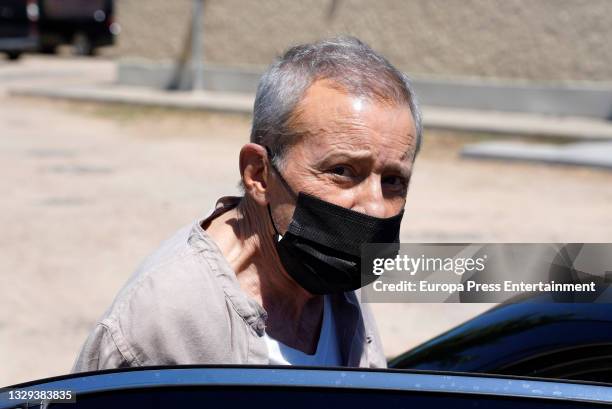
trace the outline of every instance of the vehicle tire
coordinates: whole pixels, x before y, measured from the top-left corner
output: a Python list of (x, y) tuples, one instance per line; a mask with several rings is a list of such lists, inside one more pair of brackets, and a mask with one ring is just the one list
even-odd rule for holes
[(15, 61), (19, 59), (21, 55), (21, 52), (13, 51), (7, 53), (8, 59), (12, 61)]
[(92, 42), (89, 36), (83, 32), (79, 32), (74, 35), (73, 44), (74, 49), (73, 51), (75, 55), (82, 56), (90, 56), (94, 55), (95, 50)]

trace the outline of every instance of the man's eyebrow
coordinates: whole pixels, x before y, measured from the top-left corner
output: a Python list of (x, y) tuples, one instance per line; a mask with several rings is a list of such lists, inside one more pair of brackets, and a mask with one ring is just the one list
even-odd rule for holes
[[(324, 155), (318, 160), (315, 162), (315, 166), (322, 166), (327, 165), (336, 160), (368, 160), (372, 162), (375, 160), (373, 153), (369, 150), (359, 150), (337, 149), (339, 150), (330, 151)], [(399, 173), (403, 176), (409, 177), (412, 171), (412, 162), (406, 159), (410, 156), (410, 153), (406, 153), (401, 159), (389, 161), (385, 166), (385, 171), (394, 171)]]
[(385, 166), (385, 170), (399, 173), (402, 176), (408, 178), (412, 175), (412, 163), (405, 161), (392, 161)]
[(361, 160), (368, 159), (373, 160), (373, 153), (369, 150), (362, 150), (340, 149), (334, 149), (336, 150), (329, 151), (319, 159), (316, 162), (317, 165), (325, 164), (333, 160), (342, 159)]

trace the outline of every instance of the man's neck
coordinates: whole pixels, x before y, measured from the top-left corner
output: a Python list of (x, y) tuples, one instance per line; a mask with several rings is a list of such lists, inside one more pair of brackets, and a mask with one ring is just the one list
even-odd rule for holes
[(222, 214), (210, 222), (207, 232), (217, 244), (230, 265), (235, 272), (239, 283), (244, 292), (262, 305), (271, 316), (277, 315), (280, 310), (286, 320), (297, 325), (303, 320), (304, 310), (308, 306), (322, 304), (313, 298), (320, 298), (313, 296), (297, 284), (284, 270), (276, 252), (274, 241), (274, 232), (266, 209), (253, 203), (246, 197), (240, 201), (239, 206)]

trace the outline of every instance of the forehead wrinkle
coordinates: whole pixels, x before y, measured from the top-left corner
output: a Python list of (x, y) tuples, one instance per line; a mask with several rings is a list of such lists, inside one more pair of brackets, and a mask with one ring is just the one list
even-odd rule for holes
[[(381, 143), (391, 142), (395, 133), (387, 135), (380, 133), (380, 129), (374, 124), (362, 117), (361, 112), (348, 111), (346, 115), (342, 115), (331, 119), (329, 123), (335, 125), (336, 128), (332, 131), (329, 127), (320, 129), (320, 133), (325, 133), (338, 134), (339, 138), (351, 140), (354, 140), (360, 144), (371, 145), (371, 141), (363, 139), (363, 135), (368, 132), (381, 137)], [(412, 130), (407, 130), (405, 136), (401, 135), (401, 139), (409, 138), (406, 142), (407, 150), (406, 155), (415, 151), (416, 139)]]
[(373, 157), (372, 152), (369, 150), (360, 149), (362, 150), (348, 149), (339, 148), (334, 150), (328, 150), (328, 152), (321, 157), (321, 161), (324, 161), (330, 158), (335, 157), (345, 157), (353, 159), (361, 160), (366, 159), (372, 159)]
[(361, 121), (357, 124), (348, 120), (335, 118), (330, 120), (327, 124), (306, 124), (302, 122), (294, 128), (297, 134), (311, 138), (311, 141), (318, 144), (324, 141), (331, 146), (337, 146), (347, 150), (364, 149), (371, 150), (373, 144), (370, 137), (364, 138), (364, 130), (370, 130), (377, 133), (376, 129), (367, 126)]
[[(309, 142), (316, 144), (320, 144), (324, 142), (331, 149), (333, 148), (339, 151), (348, 153), (360, 150), (378, 156), (381, 149), (388, 148), (394, 151), (393, 147), (397, 145), (397, 141), (394, 141), (392, 137), (384, 137), (379, 140), (372, 137), (364, 137), (364, 134), (355, 130), (352, 132), (344, 132), (340, 133), (330, 131), (326, 129), (322, 129), (319, 133), (308, 132), (311, 138)], [(415, 147), (415, 138), (410, 132), (408, 135), (409, 140), (405, 144), (405, 150), (397, 160), (411, 162), (414, 155)]]
[(367, 125), (364, 119), (350, 111), (339, 113), (321, 124), (319, 118), (314, 117), (314, 120), (308, 120), (304, 118), (303, 111), (299, 111), (294, 117), (292, 121), (292, 127), (301, 133), (313, 135), (338, 135), (339, 137), (346, 138), (361, 131), (368, 130), (376, 131), (377, 130)]
[[(360, 116), (364, 109), (354, 110), (352, 102), (350, 106), (340, 107), (334, 107), (336, 115), (325, 124), (319, 125), (319, 129), (307, 129), (315, 126), (312, 122), (318, 122), (318, 114), (311, 118), (305, 118), (305, 115), (308, 111), (307, 106), (312, 103), (312, 91), (317, 85), (340, 93), (344, 96), (354, 99), (358, 99), (363, 103), (367, 104), (375, 102), (365, 96), (352, 93), (342, 87), (338, 88), (336, 82), (325, 80), (315, 80), (308, 88), (304, 95), (294, 108), (287, 122), (290, 127), (304, 134), (312, 134), (316, 132), (324, 132), (329, 128), (329, 124), (333, 124), (341, 127), (354, 127), (357, 123), (364, 124), (364, 120)], [(312, 112), (322, 112), (320, 108)]]
[[(382, 135), (377, 126), (362, 115), (364, 111), (356, 111), (348, 106), (331, 106), (335, 110), (334, 115), (322, 116), (321, 112), (326, 111), (325, 106), (314, 109), (310, 109), (313, 102), (309, 93), (315, 85), (322, 85), (329, 89), (328, 84), (319, 84), (315, 81), (294, 109), (287, 123), (290, 127), (289, 132), (296, 137), (294, 141), (301, 140), (307, 135), (315, 143), (321, 143), (324, 137), (326, 144), (352, 150), (364, 147), (370, 150), (376, 149), (379, 145), (394, 144), (393, 139), (399, 135)], [(408, 138), (405, 142), (406, 150), (402, 156), (402, 160), (410, 160), (414, 157), (415, 143), (414, 130), (408, 130), (407, 135), (400, 137), (403, 141)], [(372, 101), (372, 99), (361, 96), (348, 94), (337, 89), (345, 95), (360, 99), (367, 104), (380, 104), (380, 101)], [(368, 133), (377, 135), (380, 139), (374, 136), (370, 137), (365, 137)], [(391, 121), (395, 122), (396, 118), (394, 116)], [(411, 107), (406, 106), (409, 113)], [(398, 107), (397, 103), (390, 106)]]

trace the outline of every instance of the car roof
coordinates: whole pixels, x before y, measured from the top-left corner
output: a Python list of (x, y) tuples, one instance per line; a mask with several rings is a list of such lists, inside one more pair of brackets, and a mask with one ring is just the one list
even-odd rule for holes
[[(77, 395), (97, 392), (158, 387), (197, 386), (237, 386), (300, 387), (392, 391), (433, 392), (494, 396), (521, 397), (607, 403), (612, 403), (612, 387), (587, 383), (565, 382), (526, 378), (392, 370), (371, 370), (340, 368), (317, 368), (231, 366), (205, 367), (185, 367), (143, 368), (128, 370), (92, 372), (43, 380), (14, 386), (10, 389), (31, 390), (70, 390)], [(0, 396), (0, 408), (7, 407), (10, 402), (14, 408), (15, 402), (8, 400), (7, 389)]]

